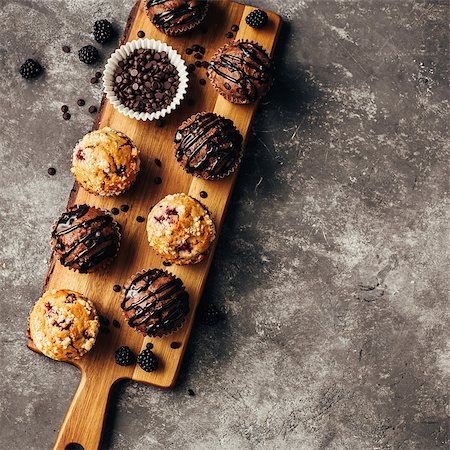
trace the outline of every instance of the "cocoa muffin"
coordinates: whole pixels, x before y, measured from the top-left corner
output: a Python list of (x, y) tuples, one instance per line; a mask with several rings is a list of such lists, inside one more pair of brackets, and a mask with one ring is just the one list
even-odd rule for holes
[(145, 12), (154, 25), (161, 31), (168, 35), (176, 36), (187, 32), (195, 28), (202, 22), (206, 15), (209, 3), (205, 0), (150, 0), (145, 3)]
[(273, 75), (273, 71), (271, 59), (263, 48), (254, 42), (242, 41), (234, 41), (227, 44), (217, 51), (211, 60), (208, 72), (208, 76), (211, 82), (219, 93), (230, 102), (240, 104), (245, 104), (252, 103), (264, 96), (268, 91), (272, 83)]
[(155, 205), (149, 213), (147, 224), (147, 232), (150, 245), (164, 261), (179, 265), (194, 264), (198, 263), (204, 259), (208, 253), (210, 247), (215, 238), (215, 225), (206, 207), (197, 200), (185, 194), (181, 193), (167, 196)]
[(127, 319), (130, 326), (146, 336), (162, 336), (171, 333), (180, 327), (189, 311), (189, 297), (180, 279), (160, 269), (151, 269), (133, 275), (124, 287), (122, 298), (121, 307), (124, 315)]
[(175, 155), (178, 161), (185, 171), (204, 179), (215, 179), (223, 177), (231, 173), (237, 165), (241, 157), (243, 139), (231, 120), (222, 117), (210, 112), (203, 112), (192, 116), (182, 124), (176, 133), (174, 141)]
[(52, 249), (62, 265), (72, 270), (82, 273), (94, 272), (109, 265), (118, 252), (121, 237), (119, 225), (113, 219), (111, 215), (102, 210), (84, 204), (72, 207), (68, 211), (64, 212), (54, 225), (52, 231)]
[(92, 348), (96, 340), (99, 329), (99, 321), (96, 310), (92, 302), (79, 293), (69, 290), (62, 289), (48, 291), (36, 302), (29, 316), (29, 330), (30, 336), (37, 348), (45, 355), (56, 360), (69, 360), (78, 359)]

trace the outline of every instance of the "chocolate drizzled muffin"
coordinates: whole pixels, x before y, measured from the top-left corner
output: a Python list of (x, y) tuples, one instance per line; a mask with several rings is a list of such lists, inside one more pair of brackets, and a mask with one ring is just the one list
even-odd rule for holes
[(137, 150), (131, 139), (122, 133), (106, 127), (91, 132), (84, 136), (75, 147), (73, 151), (71, 170), (79, 184), (89, 192), (95, 195), (107, 196), (118, 195), (130, 187), (135, 180), (140, 167), (140, 161)]
[(175, 194), (167, 196), (154, 206), (148, 215), (147, 230), (149, 242), (153, 249), (167, 262), (179, 265), (194, 264), (203, 260), (207, 255), (209, 248), (215, 237), (215, 226), (207, 209), (197, 200), (185, 194)]
[(180, 279), (160, 269), (153, 269), (134, 274), (124, 287), (122, 298), (121, 307), (130, 326), (145, 335), (152, 336), (162, 336), (170, 333), (180, 327), (189, 311), (189, 297)]
[(175, 136), (174, 143), (176, 157), (185, 171), (205, 179), (216, 179), (227, 175), (232, 172), (239, 162), (241, 156), (242, 144), (243, 139), (231, 120), (224, 118), (213, 113), (203, 112), (192, 116), (180, 126)]
[(245, 104), (254, 102), (266, 94), (271, 85), (273, 76), (273, 70), (271, 60), (263, 48), (256, 43), (243, 41), (234, 41), (227, 44), (217, 51), (213, 57), (208, 70), (208, 77), (218, 92), (225, 98), (232, 103)]
[(60, 262), (64, 266), (81, 273), (93, 272), (107, 266), (117, 254), (119, 248), (121, 236), (119, 226), (107, 212), (84, 204), (72, 207), (57, 220), (52, 231), (52, 248)]
[(29, 334), (37, 348), (45, 355), (56, 360), (71, 360), (80, 358), (94, 346), (99, 329), (99, 321), (96, 310), (92, 302), (77, 292), (62, 289), (48, 291), (36, 302), (29, 316)]
[(202, 22), (206, 15), (208, 7), (207, 0), (148, 0), (145, 5), (145, 10), (147, 15), (154, 25), (161, 31), (168, 35), (180, 35), (196, 27)]

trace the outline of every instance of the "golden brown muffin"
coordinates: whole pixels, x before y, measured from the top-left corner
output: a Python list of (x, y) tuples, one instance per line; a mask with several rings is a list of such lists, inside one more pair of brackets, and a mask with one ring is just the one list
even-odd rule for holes
[(119, 195), (131, 186), (135, 180), (140, 167), (140, 161), (137, 149), (131, 140), (124, 134), (106, 127), (86, 134), (74, 148), (72, 160), (72, 172), (80, 185), (89, 192), (96, 195), (106, 196)]
[(197, 200), (185, 194), (180, 193), (167, 196), (153, 207), (148, 217), (147, 228), (149, 242), (153, 249), (166, 261), (180, 265), (197, 263), (205, 258), (209, 248), (215, 237), (215, 226), (207, 209)]
[(77, 292), (62, 289), (47, 291), (35, 304), (29, 316), (29, 326), (30, 336), (38, 349), (45, 355), (56, 360), (71, 360), (80, 358), (94, 346), (99, 329), (99, 322), (96, 310), (93, 303)]

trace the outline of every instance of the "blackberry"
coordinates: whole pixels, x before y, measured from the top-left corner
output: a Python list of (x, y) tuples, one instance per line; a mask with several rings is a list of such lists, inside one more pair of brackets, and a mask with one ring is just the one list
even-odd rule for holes
[(216, 324), (223, 319), (223, 315), (222, 314), (214, 305), (210, 303), (206, 308), (203, 313), (202, 318), (203, 323), (211, 326)]
[(128, 346), (121, 346), (115, 353), (115, 358), (116, 364), (120, 365), (121, 366), (127, 366), (131, 365), (134, 361), (134, 355), (133, 353)]
[(151, 372), (155, 371), (158, 367), (158, 362), (157, 358), (153, 352), (149, 348), (145, 348), (139, 355), (137, 358), (137, 362), (140, 367), (145, 371), (147, 372)]
[(83, 47), (78, 51), (78, 54), (80, 61), (86, 64), (91, 64), (98, 60), (99, 55), (97, 50), (94, 46), (90, 45), (87, 45)]
[(26, 79), (29, 79), (37, 77), (42, 71), (43, 70), (41, 65), (36, 61), (32, 59), (27, 59), (20, 67), (19, 71), (22, 77)]
[(113, 33), (113, 29), (111, 24), (108, 20), (104, 19), (103, 20), (99, 20), (94, 23), (93, 34), (95, 40), (99, 43), (103, 44), (107, 42), (112, 39)]
[(257, 9), (248, 14), (246, 18), (246, 23), (251, 27), (257, 29), (263, 28), (267, 23), (268, 21), (268, 16), (266, 12), (261, 10)]

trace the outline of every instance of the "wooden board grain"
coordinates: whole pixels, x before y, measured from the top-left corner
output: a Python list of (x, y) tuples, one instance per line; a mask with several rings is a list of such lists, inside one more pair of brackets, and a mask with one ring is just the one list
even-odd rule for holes
[[(103, 198), (92, 195), (75, 185), (69, 197), (69, 206), (83, 203), (108, 209), (125, 204), (130, 205), (130, 210), (115, 217), (122, 226), (122, 241), (119, 255), (108, 271), (95, 274), (77, 274), (63, 267), (52, 257), (43, 290), (59, 288), (72, 289), (83, 294), (92, 300), (103, 317), (120, 322), (120, 329), (109, 325), (109, 333), (101, 333), (93, 350), (74, 364), (83, 372), (81, 382), (57, 439), (55, 448), (64, 448), (71, 442), (80, 443), (85, 449), (98, 448), (109, 393), (112, 385), (120, 379), (131, 379), (164, 388), (170, 388), (175, 382), (188, 341), (196, 309), (199, 303), (213, 256), (214, 247), (206, 260), (194, 266), (171, 266), (165, 269), (182, 279), (190, 296), (190, 313), (184, 326), (173, 334), (160, 338), (144, 338), (127, 325), (121, 314), (119, 294), (113, 291), (113, 284), (123, 285), (132, 274), (144, 269), (163, 267), (161, 260), (147, 244), (146, 224), (135, 221), (138, 216), (147, 217), (150, 208), (162, 198), (171, 193), (184, 192), (201, 200), (211, 211), (219, 233), (238, 172), (221, 181), (205, 181), (186, 174), (179, 166), (173, 154), (173, 138), (178, 125), (192, 114), (202, 111), (213, 111), (217, 114), (232, 119), (246, 141), (257, 105), (234, 105), (220, 97), (209, 82), (204, 87), (199, 84), (200, 78), (206, 78), (206, 69), (197, 69), (191, 77), (186, 99), (176, 111), (164, 119), (165, 126), (159, 129), (155, 123), (132, 120), (122, 115), (104, 98), (93, 128), (109, 127), (123, 132), (133, 140), (140, 151), (141, 170), (136, 183), (130, 191), (116, 198)], [(146, 38), (159, 39), (174, 47), (189, 64), (194, 62), (193, 56), (186, 55), (184, 50), (197, 42), (206, 48), (205, 60), (209, 60), (215, 51), (229, 40), (224, 36), (234, 23), (240, 26), (234, 38), (252, 40), (259, 43), (272, 55), (282, 21), (276, 14), (269, 12), (269, 24), (260, 31), (246, 26), (245, 17), (253, 8), (229, 1), (212, 1), (205, 24), (208, 31), (196, 30), (186, 36), (170, 37), (158, 31), (150, 22), (143, 11), (144, 0), (139, 0), (133, 8), (120, 44), (136, 39), (139, 30), (144, 30)], [(148, 343), (152, 342), (160, 363), (157, 371), (148, 374), (137, 366), (122, 367), (115, 364), (113, 354), (119, 346), (128, 345), (137, 355)], [(199, 199), (200, 191), (206, 191), (209, 196), (205, 199)], [(158, 167), (154, 162), (155, 157), (161, 160), (163, 167)], [(154, 177), (161, 177), (163, 181), (158, 185), (154, 183)], [(182, 345), (174, 349), (169, 345), (175, 341)], [(27, 344), (32, 350), (36, 350), (31, 339)], [(188, 104), (187, 99), (196, 100), (192, 106)]]

